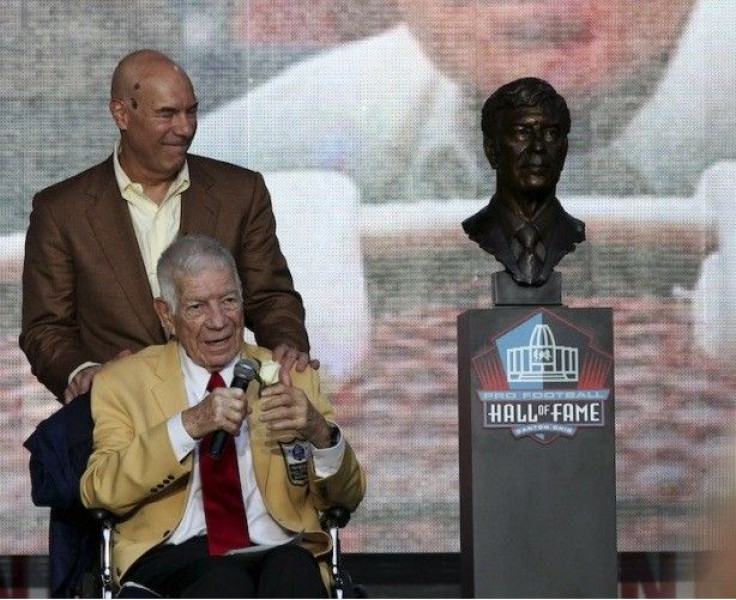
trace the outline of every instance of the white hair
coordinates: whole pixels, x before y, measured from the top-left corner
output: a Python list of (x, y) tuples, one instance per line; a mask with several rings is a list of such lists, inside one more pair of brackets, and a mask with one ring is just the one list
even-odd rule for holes
[(235, 261), (230, 251), (217, 241), (207, 236), (198, 234), (192, 234), (178, 238), (162, 253), (157, 265), (157, 274), (160, 290), (160, 297), (167, 303), (173, 314), (175, 314), (179, 303), (179, 291), (176, 283), (179, 278), (185, 275), (192, 275), (208, 268), (219, 270), (229, 270), (236, 284), (238, 296), (242, 302), (242, 286)]

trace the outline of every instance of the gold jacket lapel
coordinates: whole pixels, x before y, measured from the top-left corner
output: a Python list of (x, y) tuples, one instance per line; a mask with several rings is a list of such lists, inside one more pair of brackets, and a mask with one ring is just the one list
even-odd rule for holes
[(166, 346), (159, 360), (156, 370), (157, 381), (153, 383), (151, 388), (153, 396), (163, 415), (167, 418), (188, 407), (186, 392), (184, 385), (184, 380), (181, 370), (179, 351), (179, 344), (175, 341), (170, 341)]

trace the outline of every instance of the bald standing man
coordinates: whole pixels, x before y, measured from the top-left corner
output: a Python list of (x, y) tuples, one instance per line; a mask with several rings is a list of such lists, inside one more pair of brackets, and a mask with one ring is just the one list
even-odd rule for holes
[(153, 309), (153, 298), (159, 294), (155, 264), (165, 248), (180, 234), (202, 233), (218, 240), (234, 254), (247, 301), (243, 305), (245, 323), (254, 333), (258, 344), (273, 350), (284, 370), (319, 366), (319, 361), (309, 359), (309, 340), (304, 324), (304, 308), (279, 245), (270, 197), (261, 173), (187, 153), (197, 129), (197, 98), (187, 73), (170, 58), (154, 50), (138, 50), (122, 59), (113, 73), (109, 109), (120, 134), (112, 155), (100, 164), (38, 193), (34, 198), (26, 240), (23, 285), (22, 328), (19, 342), (37, 378), (64, 403), (89, 390), (100, 365), (150, 345), (166, 343), (166, 336)]

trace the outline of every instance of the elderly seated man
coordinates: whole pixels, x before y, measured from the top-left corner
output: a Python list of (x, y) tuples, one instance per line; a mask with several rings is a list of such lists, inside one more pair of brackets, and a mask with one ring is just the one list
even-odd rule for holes
[[(352, 449), (334, 421), (334, 411), (320, 391), (318, 376), (314, 370), (284, 374), (272, 386), (258, 376), (245, 390), (230, 386), (238, 362), (244, 358), (260, 364), (271, 359), (271, 351), (243, 343), (242, 290), (233, 256), (217, 242), (203, 236), (186, 236), (175, 241), (161, 256), (157, 272), (162, 296), (154, 300), (157, 313), (171, 340), (165, 345), (153, 346), (105, 366), (96, 377), (92, 391), (94, 447), (80, 485), (84, 505), (105, 508), (120, 516), (114, 548), (117, 581), (139, 584), (159, 594), (172, 597), (325, 597), (328, 570), (319, 560), (330, 551), (330, 537), (320, 529), (317, 511), (337, 504), (354, 511), (364, 494), (365, 478)], [(210, 443), (227, 433), (222, 455), (213, 459)]]

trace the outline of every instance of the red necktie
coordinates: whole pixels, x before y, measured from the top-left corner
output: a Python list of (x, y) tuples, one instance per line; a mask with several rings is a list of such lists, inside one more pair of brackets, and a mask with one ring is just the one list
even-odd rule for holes
[[(231, 549), (249, 546), (250, 541), (241, 487), (235, 446), (233, 436), (228, 435), (222, 454), (217, 460), (208, 455), (212, 439), (212, 433), (201, 440), (199, 455), (203, 502), (207, 532), (209, 555), (219, 555)], [(213, 372), (207, 387), (208, 392), (218, 387), (226, 387), (219, 372)]]

